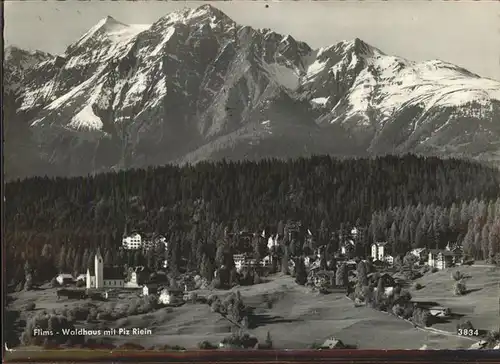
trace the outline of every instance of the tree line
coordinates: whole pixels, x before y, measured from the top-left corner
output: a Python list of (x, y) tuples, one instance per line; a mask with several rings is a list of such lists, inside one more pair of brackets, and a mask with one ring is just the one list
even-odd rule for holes
[[(8, 264), (7, 279), (12, 285), (22, 282), (27, 271), (42, 280), (49, 280), (57, 271), (74, 270), (83, 273), (92, 262), (95, 251), (99, 246), (107, 264), (145, 264), (157, 267), (167, 258), (171, 271), (184, 267), (212, 272), (230, 256), (236, 246), (241, 247), (241, 239), (232, 237), (228, 232), (264, 232), (264, 237), (254, 236), (249, 245), (253, 255), (265, 255), (266, 236), (280, 232), (281, 241), (288, 221), (298, 221), (314, 234), (313, 242), (300, 237), (281, 243), (286, 246), (280, 253), (292, 256), (305, 253), (316, 246), (326, 245), (334, 250), (349, 233), (351, 226), (357, 226), (361, 232), (357, 249), (358, 255), (366, 254), (370, 242), (383, 239), (390, 241), (394, 253), (403, 253), (411, 247), (442, 247), (450, 240), (461, 240), (470, 256), (487, 259), (498, 252), (500, 177), (497, 169), (461, 160), (407, 155), (401, 157), (389, 156), (370, 159), (338, 159), (327, 156), (317, 156), (286, 161), (272, 159), (255, 162), (204, 162), (194, 165), (161, 167), (101, 174), (93, 176), (70, 178), (36, 177), (7, 183), (5, 189), (5, 244)], [(129, 253), (119, 250), (124, 230), (163, 234), (169, 242), (167, 252)]]

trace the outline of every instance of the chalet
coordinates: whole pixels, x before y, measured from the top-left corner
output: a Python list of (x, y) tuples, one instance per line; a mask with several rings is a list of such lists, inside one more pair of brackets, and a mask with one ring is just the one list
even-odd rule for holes
[(342, 349), (346, 347), (342, 342), (334, 337), (332, 337), (325, 340), (325, 341), (321, 346), (321, 348), (330, 349)]
[(268, 255), (262, 259), (262, 264), (264, 267), (268, 267), (268, 266), (272, 265), (273, 259), (272, 255)]
[(440, 270), (451, 267), (457, 264), (460, 264), (461, 260), (461, 254), (450, 251), (433, 249), (428, 252), (428, 257), (427, 264), (431, 267), (436, 268)]
[(449, 242), (445, 248), (446, 251), (452, 252), (456, 254), (456, 255), (460, 255), (463, 253), (462, 246), (458, 243), (453, 243)]
[(255, 259), (250, 258), (244, 254), (237, 254), (233, 255), (233, 258), (235, 265), (236, 270), (239, 272), (244, 268), (251, 268), (261, 266), (261, 263), (259, 262)]
[(380, 268), (384, 267), (386, 264), (386, 262), (378, 260), (374, 260), (373, 262), (373, 266)]
[(174, 289), (167, 289), (165, 288), (159, 292), (158, 302), (161, 304), (168, 305), (174, 305), (179, 303), (183, 301), (183, 292), (182, 290)]
[(278, 243), (278, 236), (277, 234), (273, 236), (270, 236), (268, 239), (268, 243), (267, 245), (269, 250), (272, 250), (273, 248), (277, 248), (279, 244)]
[(420, 260), (424, 259), (426, 258), (428, 253), (428, 249), (424, 248), (418, 248), (410, 251), (410, 255), (411, 254)]
[(357, 267), (357, 262), (353, 260), (347, 260), (349, 261), (345, 261), (345, 263), (348, 269), (351, 270), (355, 270)]
[(56, 277), (56, 281), (61, 285), (74, 283), (75, 281), (73, 275), (65, 273), (61, 273)]
[(385, 259), (384, 258), (386, 255), (387, 242), (376, 242), (371, 245), (371, 257), (372, 257), (374, 261), (379, 260), (384, 261)]
[(377, 273), (371, 273), (367, 275), (369, 281), (373, 283), (375, 285), (377, 285), (380, 278), (382, 278), (384, 287), (394, 287), (396, 286), (396, 282), (392, 276), (386, 273), (381, 274)]
[(428, 311), (430, 315), (435, 317), (444, 318), (449, 317), (451, 313), (450, 310), (450, 309), (442, 307), (433, 307), (428, 310)]
[(148, 284), (144, 285), (142, 290), (143, 296), (147, 296), (152, 294), (156, 294), (158, 291), (158, 286), (154, 284)]
[(390, 265), (393, 265), (394, 263), (394, 256), (390, 255), (391, 254), (387, 254), (384, 256), (384, 260)]
[(355, 243), (352, 239), (348, 239), (344, 241), (343, 242), (340, 246), (340, 254), (345, 256), (352, 257), (355, 250)]
[(163, 246), (164, 250), (166, 250), (168, 246), (168, 243), (165, 237), (161, 235), (157, 234), (153, 233), (155, 234), (148, 234), (143, 237), (142, 242), (141, 248), (144, 250), (156, 249), (157, 248)]
[(302, 223), (299, 221), (288, 221), (285, 228), (285, 232), (288, 236), (289, 241), (290, 240), (299, 238), (299, 236), (302, 230)]
[(309, 268), (313, 263), (314, 262), (317, 260), (316, 257), (306, 256), (304, 259), (304, 263), (307, 269), (308, 268)]
[(86, 280), (86, 274), (79, 274), (76, 278), (76, 280), (75, 278), (76, 282), (81, 281), (85, 282)]

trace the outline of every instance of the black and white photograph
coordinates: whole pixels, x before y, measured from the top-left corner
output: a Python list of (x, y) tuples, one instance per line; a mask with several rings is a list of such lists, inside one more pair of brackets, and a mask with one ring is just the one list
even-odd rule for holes
[(5, 1), (4, 6), (4, 52), (2, 86), (3, 173), (4, 335), (9, 350), (97, 349), (177, 351), (181, 350), (346, 349), (500, 349), (500, 40), (498, 1), (401, 1), (225, 1), (221, 2), (113, 1)]

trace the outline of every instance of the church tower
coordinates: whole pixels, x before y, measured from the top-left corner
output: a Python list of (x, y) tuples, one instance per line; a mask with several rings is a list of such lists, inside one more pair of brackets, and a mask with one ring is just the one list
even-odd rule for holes
[(103, 288), (104, 284), (103, 273), (103, 265), (104, 265), (102, 256), (100, 252), (100, 249), (98, 249), (96, 254), (95, 257), (95, 288), (98, 289)]

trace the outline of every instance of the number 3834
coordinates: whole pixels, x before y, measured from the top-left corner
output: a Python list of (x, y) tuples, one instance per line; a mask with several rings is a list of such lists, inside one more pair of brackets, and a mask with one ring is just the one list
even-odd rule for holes
[(457, 332), (458, 335), (465, 336), (478, 336), (479, 334), (479, 330), (477, 329), (458, 329)]

